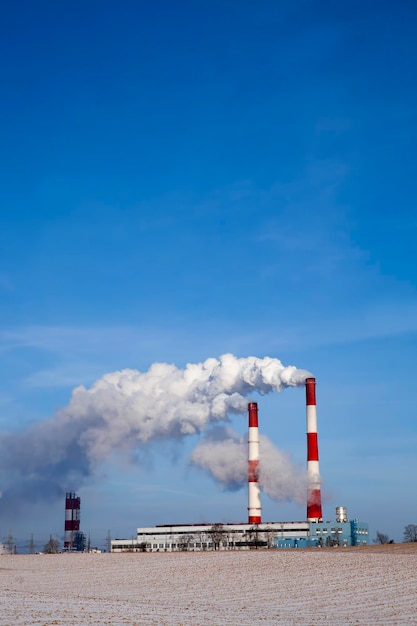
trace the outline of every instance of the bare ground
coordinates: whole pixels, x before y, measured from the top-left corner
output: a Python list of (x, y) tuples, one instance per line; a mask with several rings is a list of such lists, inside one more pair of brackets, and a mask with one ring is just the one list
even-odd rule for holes
[(157, 626), (220, 625), (241, 626), (284, 624), (289, 626), (350, 625), (394, 625), (417, 624), (417, 543), (349, 548), (271, 550), (267, 551), (140, 554), (95, 554), (17, 555), (0, 557), (0, 626), (102, 626), (106, 625), (135, 626), (150, 625)]

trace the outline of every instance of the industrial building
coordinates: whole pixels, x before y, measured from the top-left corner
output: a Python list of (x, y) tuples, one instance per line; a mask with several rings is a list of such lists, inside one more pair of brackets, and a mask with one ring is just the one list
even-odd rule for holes
[[(136, 538), (111, 540), (111, 552), (160, 552), (222, 550), (236, 550), (260, 548), (286, 548), (352, 546), (363, 546), (368, 544), (369, 533), (368, 524), (355, 519), (350, 522), (346, 517), (343, 522), (336, 516), (336, 521), (314, 522), (301, 521), (297, 522), (277, 522), (254, 524), (221, 524), (161, 525), (145, 528), (138, 528)], [(337, 507), (336, 511), (342, 509), (346, 511), (345, 507)]]
[(295, 538), (287, 536), (283, 537), (276, 536), (274, 539), (274, 547), (281, 548), (324, 547), (366, 546), (369, 541), (369, 529), (368, 524), (357, 519), (348, 521), (346, 507), (336, 507), (336, 521), (328, 521), (314, 522), (309, 524), (309, 532), (307, 537), (300, 536)]
[(143, 551), (156, 552), (220, 550), (230, 550), (266, 547), (274, 547), (275, 539), (286, 537), (293, 541), (301, 537), (307, 538), (309, 530), (309, 524), (305, 522), (288, 522), (290, 523), (252, 524), (207, 524), (160, 526), (145, 528), (138, 528), (136, 539), (128, 540), (112, 540), (112, 552), (137, 551)]
[(368, 543), (369, 531), (368, 524), (358, 520), (348, 521), (346, 507), (336, 507), (336, 521), (322, 521), (321, 483), (319, 465), (316, 402), (316, 379), (311, 377), (306, 379), (307, 463), (307, 503), (306, 520), (295, 522), (262, 522), (259, 476), (259, 444), (258, 411), (257, 403), (252, 402), (248, 404), (248, 522), (239, 524), (215, 524), (161, 525), (145, 528), (137, 528), (136, 538), (111, 540), (111, 552), (157, 552), (248, 549), (259, 548), (292, 548), (311, 547), (362, 546)]

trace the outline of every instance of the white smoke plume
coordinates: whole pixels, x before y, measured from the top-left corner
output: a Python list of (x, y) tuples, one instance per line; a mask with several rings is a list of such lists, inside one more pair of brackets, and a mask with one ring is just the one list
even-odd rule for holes
[(238, 358), (229, 353), (218, 358), (210, 358), (201, 363), (189, 364), (183, 369), (164, 363), (155, 363), (144, 373), (130, 369), (106, 374), (88, 389), (82, 386), (74, 389), (69, 405), (25, 432), (2, 435), (0, 443), (0, 460), (1, 476), (8, 478), (3, 494), (3, 507), (19, 499), (58, 497), (68, 488), (75, 489), (116, 451), (126, 455), (134, 453), (140, 455), (140, 450), (159, 440), (172, 440), (204, 432), (214, 424), (229, 421), (229, 415), (246, 413), (247, 405), (246, 396), (253, 392), (262, 394), (302, 385), (309, 373), (291, 366), (285, 367), (278, 359), (267, 357), (261, 359), (256, 357)]
[(217, 426), (207, 433), (197, 445), (192, 452), (190, 456), (190, 460), (192, 464), (201, 468), (207, 472), (227, 489), (232, 490), (242, 487), (248, 481), (248, 444), (247, 437), (241, 437), (229, 427)]
[[(210, 431), (206, 435), (193, 450), (190, 457), (192, 463), (202, 468), (227, 489), (233, 490), (247, 484), (248, 472), (248, 445), (247, 436), (241, 437), (229, 428), (218, 427)], [(259, 470), (259, 482), (264, 491), (273, 499), (283, 501), (293, 501), (301, 504), (305, 503), (307, 488), (307, 473), (305, 469), (294, 463), (286, 452), (279, 450), (265, 435), (260, 435), (259, 440), (260, 453)]]

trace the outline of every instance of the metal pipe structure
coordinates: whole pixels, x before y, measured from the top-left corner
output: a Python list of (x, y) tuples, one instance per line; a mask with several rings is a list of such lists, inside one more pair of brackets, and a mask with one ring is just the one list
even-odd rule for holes
[(306, 409), (307, 431), (307, 478), (308, 482), (307, 505), (307, 521), (314, 522), (322, 521), (321, 486), (319, 467), (316, 402), (316, 379), (311, 377), (306, 379), (305, 383), (306, 389)]
[(65, 525), (64, 544), (64, 548), (70, 550), (74, 547), (74, 543), (75, 533), (79, 531), (80, 527), (80, 498), (75, 495), (77, 494), (70, 492), (66, 492), (65, 509)]
[(248, 436), (248, 524), (261, 524), (261, 505), (260, 496), (259, 473), (259, 442), (258, 419), (258, 407), (257, 403), (248, 403), (248, 417), (249, 421)]

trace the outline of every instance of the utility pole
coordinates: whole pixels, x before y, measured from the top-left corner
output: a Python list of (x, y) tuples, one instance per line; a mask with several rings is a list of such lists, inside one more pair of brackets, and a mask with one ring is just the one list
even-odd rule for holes
[(10, 528), (6, 543), (8, 554), (13, 554), (14, 548), (14, 539), (12, 534), (12, 530)]
[(31, 536), (29, 544), (29, 554), (35, 554), (35, 545), (33, 535), (32, 533)]
[(111, 552), (111, 534), (109, 529), (108, 532), (106, 539), (106, 552)]

